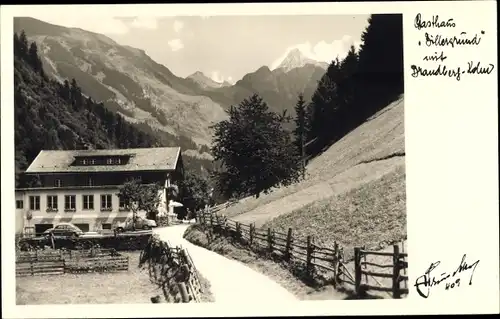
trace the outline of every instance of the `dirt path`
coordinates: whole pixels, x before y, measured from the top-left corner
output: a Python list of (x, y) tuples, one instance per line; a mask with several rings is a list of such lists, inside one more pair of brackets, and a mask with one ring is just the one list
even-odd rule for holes
[(214, 252), (192, 244), (184, 239), (183, 235), (186, 229), (190, 225), (185, 224), (158, 228), (153, 231), (158, 234), (160, 238), (167, 241), (173, 245), (179, 245), (187, 249), (192, 258), (195, 265), (199, 272), (211, 283), (211, 290), (216, 302), (231, 303), (253, 302), (266, 303), (273, 303), (281, 301), (293, 302), (298, 300), (295, 296), (279, 285), (268, 277), (259, 273), (239, 262), (227, 258)]

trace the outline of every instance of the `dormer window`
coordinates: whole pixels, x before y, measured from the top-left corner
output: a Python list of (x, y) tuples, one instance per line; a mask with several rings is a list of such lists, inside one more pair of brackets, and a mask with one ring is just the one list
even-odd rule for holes
[(56, 179), (55, 182), (55, 187), (62, 187), (62, 183), (61, 179)]
[(91, 177), (89, 177), (88, 180), (88, 186), (93, 186), (93, 181)]
[(72, 165), (80, 166), (109, 165), (123, 165), (127, 164), (129, 159), (130, 155), (122, 156), (124, 155), (91, 155), (93, 156), (80, 157), (78, 156)]

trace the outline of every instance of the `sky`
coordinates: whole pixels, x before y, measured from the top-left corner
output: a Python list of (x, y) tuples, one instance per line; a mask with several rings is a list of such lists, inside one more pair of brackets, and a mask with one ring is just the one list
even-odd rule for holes
[(248, 73), (252, 72), (265, 65), (272, 69), (278, 65), (290, 50), (298, 48), (308, 57), (318, 61), (330, 62), (338, 56), (342, 59), (351, 45), (359, 46), (361, 42), (360, 37), (367, 25), (368, 14), (355, 16), (339, 15), (224, 16), (128, 17), (90, 18), (86, 16), (61, 16), (35, 16), (33, 17), (50, 23), (67, 27), (75, 27), (106, 35), (118, 43), (142, 49), (155, 61), (164, 65), (178, 76), (185, 77), (199, 70), (218, 82), (227, 81), (234, 83)]

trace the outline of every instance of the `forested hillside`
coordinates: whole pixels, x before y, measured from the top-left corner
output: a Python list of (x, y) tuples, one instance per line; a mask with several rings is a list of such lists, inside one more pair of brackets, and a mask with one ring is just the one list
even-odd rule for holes
[[(21, 174), (42, 149), (54, 150), (95, 148), (97, 149), (135, 147), (170, 146), (179, 146), (178, 141), (168, 136), (163, 132), (157, 132), (148, 126), (141, 126), (125, 121), (123, 117), (106, 109), (102, 103), (97, 103), (90, 97), (84, 96), (77, 82), (65, 80), (63, 84), (49, 78), (43, 70), (36, 43), (29, 43), (25, 34), (14, 35), (14, 67), (15, 151), (16, 179), (16, 187), (25, 185), (28, 181), (24, 180)], [(199, 160), (195, 160), (197, 168), (203, 164)], [(190, 159), (185, 160), (189, 163)]]

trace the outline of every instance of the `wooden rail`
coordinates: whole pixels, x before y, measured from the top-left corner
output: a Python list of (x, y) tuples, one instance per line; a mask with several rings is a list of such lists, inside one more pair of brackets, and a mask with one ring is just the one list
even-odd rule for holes
[(187, 250), (180, 247), (173, 247), (169, 243), (154, 236), (150, 240), (149, 244), (145, 248), (141, 255), (141, 261), (143, 255), (147, 255), (147, 260), (142, 261), (148, 263), (149, 273), (150, 279), (162, 289), (166, 300), (171, 302), (173, 297), (173, 303), (179, 301), (184, 303), (195, 302), (201, 302), (202, 288), (197, 271), (192, 259)]
[(83, 250), (67, 251), (63, 250), (47, 251), (20, 252), (16, 259), (16, 276), (53, 275), (65, 273), (105, 272), (123, 271), (127, 271), (129, 266), (129, 257), (120, 255), (115, 251), (111, 249), (92, 249), (88, 250)]
[(340, 246), (335, 242), (333, 247), (323, 247), (315, 244), (313, 236), (309, 236), (304, 239), (294, 237), (292, 227), (286, 233), (277, 231), (270, 228), (264, 229), (255, 228), (255, 224), (244, 224), (210, 212), (199, 212), (198, 219), (199, 223), (210, 228), (212, 232), (219, 233), (239, 241), (251, 247), (259, 250), (267, 254), (272, 254), (279, 256), (288, 261), (298, 261), (304, 263), (308, 274), (312, 276), (316, 271), (321, 271), (334, 275), (330, 277), (336, 285), (340, 264)]
[[(355, 291), (360, 294), (367, 290), (391, 292), (394, 298), (400, 298), (402, 294), (408, 294), (408, 288), (399, 286), (401, 282), (407, 283), (406, 269), (408, 265), (406, 260), (407, 254), (399, 251), (399, 247), (393, 252), (370, 251), (355, 247), (355, 271), (353, 276), (344, 264), (344, 251), (336, 241), (332, 247), (325, 247), (315, 244), (313, 237), (301, 238), (294, 238), (292, 227), (286, 232), (279, 232), (270, 228), (264, 229), (255, 228), (255, 224), (244, 224), (213, 213), (212, 211), (203, 211), (198, 214), (197, 222), (209, 228), (212, 233), (218, 233), (237, 240), (253, 249), (280, 257), (288, 261), (298, 261), (305, 264), (306, 271), (310, 276), (319, 271), (328, 274), (334, 274), (330, 278), (334, 287), (338, 284), (348, 284), (354, 286)], [(366, 255), (386, 257), (392, 257), (391, 263), (381, 264), (366, 261)], [(383, 287), (375, 278), (390, 278), (393, 282), (392, 287)], [(388, 269), (392, 269), (391, 273), (366, 270), (368, 266)], [(361, 283), (361, 276), (370, 277), (380, 285), (368, 285), (368, 279), (365, 283)], [(399, 273), (403, 271), (403, 276)]]
[[(406, 269), (408, 265), (407, 261), (403, 260), (407, 257), (407, 253), (401, 253), (399, 245), (395, 244), (393, 247), (393, 252), (385, 252), (369, 251), (359, 247), (355, 247), (355, 254), (354, 258), (355, 266), (355, 290), (358, 295), (361, 295), (370, 290), (392, 293), (392, 297), (399, 300), (403, 294), (408, 294), (408, 287), (401, 287), (401, 282), (403, 282), (407, 285), (408, 278), (406, 275), (402, 275), (401, 272), (406, 273)], [(381, 264), (373, 262), (366, 262), (366, 256), (375, 256), (391, 257), (391, 264)], [(375, 278), (390, 278), (392, 282), (391, 287), (385, 287)], [(385, 269), (392, 268), (391, 273), (384, 273), (376, 271), (367, 270), (368, 266)], [(376, 281), (379, 285), (377, 286), (368, 283), (368, 277), (370, 277)], [(365, 281), (363, 283), (363, 276), (365, 277)]]

